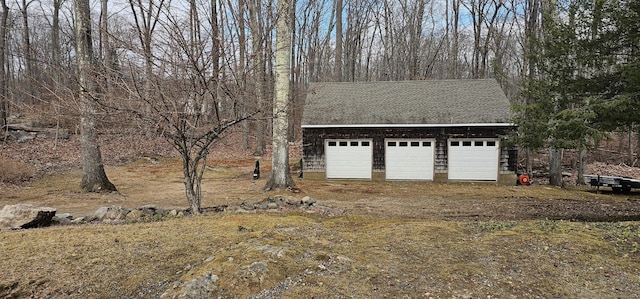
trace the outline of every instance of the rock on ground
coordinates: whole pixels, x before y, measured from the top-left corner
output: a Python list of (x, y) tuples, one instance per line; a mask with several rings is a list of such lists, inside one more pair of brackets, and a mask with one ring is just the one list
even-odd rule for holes
[(162, 294), (160, 298), (167, 298), (178, 299), (187, 298), (191, 299), (202, 298), (210, 298), (211, 293), (217, 288), (215, 284), (218, 279), (218, 276), (209, 272), (206, 275), (201, 277), (190, 280), (184, 283), (178, 283), (174, 284), (173, 288), (169, 290)]
[(20, 203), (15, 205), (6, 205), (0, 212), (0, 229), (21, 229), (49, 226), (52, 222), (52, 220), (56, 213), (56, 209), (48, 207), (37, 207), (30, 204)]

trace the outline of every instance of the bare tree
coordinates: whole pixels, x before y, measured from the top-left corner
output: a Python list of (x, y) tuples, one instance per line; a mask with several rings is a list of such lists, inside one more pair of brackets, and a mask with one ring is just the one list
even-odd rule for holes
[[(292, 48), (290, 52), (290, 81), (288, 99), (289, 104), (288, 107), (288, 116), (290, 120), (288, 124), (287, 132), (288, 140), (296, 140), (296, 131), (297, 119), (302, 118), (297, 115), (299, 108), (297, 110), (299, 97), (296, 97), (296, 93), (300, 85), (300, 76), (302, 71), (298, 62), (300, 61), (299, 57), (300, 51), (293, 50), (293, 48), (303, 49), (301, 45), (303, 38), (297, 34), (296, 17), (296, 11), (295, 9), (297, 0), (292, 0), (291, 6), (295, 8), (290, 10), (290, 19), (292, 23), (291, 28), (291, 42)], [(305, 30), (304, 25), (300, 30)]]
[[(109, 29), (108, 6), (108, 0), (100, 0), (101, 7), (100, 14), (100, 22), (99, 39), (100, 59), (103, 63), (106, 68), (111, 67), (111, 60), (109, 40)], [(58, 1), (60, 0), (53, 0)]]
[[(250, 43), (247, 36), (247, 0), (239, 0), (237, 1), (227, 0), (225, 4), (222, 0), (220, 3), (220, 28), (227, 28), (233, 38), (235, 32), (238, 41), (225, 44), (231, 49), (227, 50), (222, 50), (222, 53), (232, 53), (228, 57), (229, 61), (227, 70), (236, 80), (235, 84), (241, 101), (237, 102), (238, 110), (243, 114), (250, 110), (252, 106), (255, 106), (255, 97), (253, 97), (252, 91), (247, 89), (248, 85), (248, 72), (253, 68), (247, 65), (251, 59), (247, 59), (248, 55), (248, 46)], [(249, 151), (250, 145), (250, 133), (251, 135), (249, 120), (242, 121), (242, 148)], [(225, 37), (221, 35), (219, 39), (221, 44)], [(232, 54), (237, 52), (237, 56)], [(227, 19), (224, 23), (223, 18)]]
[(331, 53), (330, 49), (331, 39), (331, 31), (332, 33), (335, 26), (335, 22), (334, 21), (336, 13), (334, 8), (331, 8), (331, 14), (329, 20), (329, 25), (326, 31), (326, 34), (321, 48), (321, 52), (318, 56), (318, 63), (317, 65), (319, 77), (322, 77), (325, 81), (331, 78), (335, 79), (334, 73), (329, 70), (331, 70), (330, 61)]
[(325, 1), (315, 0), (308, 1), (305, 14), (305, 19), (303, 23), (306, 29), (299, 33), (302, 35), (306, 35), (307, 39), (301, 39), (301, 45), (307, 44), (306, 45), (305, 55), (306, 53), (306, 59), (303, 58), (303, 62), (306, 66), (307, 70), (307, 78), (312, 82), (318, 81), (320, 76), (319, 73), (321, 68), (320, 66), (322, 62), (321, 58), (323, 51), (323, 47), (320, 38), (320, 26), (322, 15), (322, 11), (321, 9)]
[(263, 16), (261, 0), (248, 0), (249, 8), (249, 24), (252, 36), (253, 81), (253, 88), (256, 101), (256, 106), (259, 107), (256, 123), (256, 139), (254, 155), (258, 156), (262, 156), (266, 149), (266, 135), (267, 127), (265, 111), (267, 90), (266, 89), (267, 81), (266, 62), (265, 60), (267, 51), (265, 49), (266, 38), (265, 25), (263, 22)]
[(8, 98), (7, 85), (8, 77), (6, 71), (6, 64), (7, 42), (7, 28), (8, 22), (9, 8), (7, 5), (6, 0), (1, 0), (2, 12), (0, 16), (0, 130), (4, 131), (7, 122)]
[(335, 35), (336, 39), (335, 46), (335, 81), (339, 82), (343, 80), (342, 66), (343, 46), (343, 24), (342, 20), (343, 8), (343, 0), (335, 0), (335, 10), (336, 24), (335, 28), (336, 30)]
[(22, 0), (21, 3), (20, 10), (22, 18), (22, 42), (25, 71), (25, 98), (29, 103), (33, 104), (35, 100), (34, 75), (35, 75), (34, 66), (33, 52), (31, 43), (28, 8), (33, 1)]
[[(246, 57), (247, 53), (247, 47), (246, 24), (245, 20), (246, 4), (246, 0), (238, 0), (238, 7), (236, 15), (235, 13), (235, 18), (237, 26), (238, 36), (238, 62), (236, 68), (236, 73), (239, 74), (240, 79), (238, 83), (240, 89), (245, 90), (247, 83), (247, 78), (246, 67), (247, 61)], [(248, 150), (250, 146), (249, 143), (249, 121), (243, 121), (242, 126), (243, 135), (242, 140), (242, 146), (244, 150)], [(241, 103), (243, 112), (246, 112), (249, 99), (245, 98), (245, 100)], [(230, 11), (233, 6), (229, 3)]]
[[(173, 12), (171, 7), (167, 5), (161, 12), (163, 18), (157, 21), (166, 35), (164, 41), (157, 41), (157, 45), (165, 52), (162, 58), (163, 67), (158, 69), (149, 80), (154, 91), (151, 95), (145, 91), (146, 81), (139, 85), (139, 81), (120, 79), (123, 89), (128, 90), (132, 99), (139, 105), (133, 105), (127, 110), (143, 121), (159, 124), (163, 136), (176, 150), (181, 156), (185, 194), (191, 213), (200, 215), (202, 198), (202, 181), (207, 169), (207, 159), (212, 150), (212, 145), (223, 137), (226, 130), (254, 115), (256, 111), (247, 111), (239, 108), (240, 95), (245, 91), (237, 90), (237, 78), (221, 76), (222, 69), (220, 55), (222, 46), (218, 34), (219, 15), (217, 13), (217, 1), (209, 1), (209, 24), (205, 23), (200, 16), (196, 1), (191, 1), (190, 13), (185, 16)], [(230, 103), (231, 110), (226, 112), (221, 111), (222, 103)], [(132, 63), (131, 78), (138, 70)]]
[[(520, 43), (522, 44), (522, 66), (520, 76), (521, 80), (531, 82), (535, 79), (537, 74), (536, 69), (536, 64), (532, 58), (536, 51), (536, 40), (538, 39), (541, 32), (541, 0), (530, 0), (525, 2), (524, 13), (524, 27), (522, 30), (522, 38)], [(525, 148), (525, 172), (531, 174), (533, 170), (533, 157), (534, 153), (530, 148)], [(532, 104), (532, 97), (528, 94), (523, 94), (523, 100), (522, 104)]]
[(61, 75), (61, 63), (62, 59), (60, 39), (60, 11), (64, 0), (53, 0), (53, 14), (52, 18), (51, 39), (51, 49), (52, 54), (51, 58), (55, 73), (53, 75), (55, 84), (57, 85), (61, 83), (62, 80)]
[(291, 0), (279, 0), (277, 8), (278, 14), (276, 29), (276, 49), (275, 57), (276, 61), (275, 70), (276, 86), (275, 91), (273, 113), (272, 161), (272, 170), (264, 189), (266, 190), (283, 189), (295, 185), (290, 173), (289, 164), (288, 137), (288, 111), (290, 84), (291, 31), (292, 21), (290, 12), (291, 6)]
[[(218, 92), (220, 76), (222, 72), (220, 65), (221, 49), (219, 24), (218, 19), (219, 19), (218, 10), (218, 0), (211, 0), (210, 4), (211, 10), (210, 17), (211, 39), (211, 87), (216, 94), (216, 100), (218, 97)], [(206, 101), (202, 108), (202, 112), (208, 114), (209, 110), (213, 108), (210, 106), (216, 104), (215, 99), (211, 99), (211, 101)]]
[(419, 78), (420, 74), (421, 63), (420, 58), (420, 51), (422, 39), (422, 26), (425, 8), (425, 1), (418, 1), (417, 6), (415, 10), (415, 15), (412, 19), (413, 23), (412, 27), (415, 28), (411, 32), (410, 36), (411, 54), (410, 77), (413, 81)]
[(97, 123), (95, 116), (98, 109), (98, 105), (95, 98), (95, 72), (94, 58), (92, 47), (91, 22), (89, 4), (89, 0), (75, 0), (76, 30), (76, 57), (79, 75), (78, 78), (79, 98), (81, 118), (80, 124), (81, 134), (81, 144), (83, 177), (81, 183), (81, 188), (86, 192), (105, 192), (116, 191), (116, 187), (110, 182), (105, 173), (98, 140)]
[(486, 74), (488, 61), (488, 45), (489, 41), (492, 37), (494, 24), (502, 5), (502, 1), (484, 0), (471, 0), (468, 2), (461, 2), (467, 9), (472, 20), (473, 26), (473, 48), (471, 68), (472, 76), (474, 78), (483, 78), (487, 76)]
[[(116, 58), (115, 50), (112, 46), (112, 41), (110, 29), (109, 6), (109, 0), (100, 0), (101, 7), (100, 12), (99, 37), (99, 44), (98, 51), (99, 49), (100, 72), (101, 76), (100, 84), (103, 100), (109, 101), (117, 92), (117, 90), (113, 90), (114, 80), (118, 73), (117, 56)], [(61, 0), (53, 0), (57, 2)]]
[[(160, 15), (164, 6), (165, 2), (164, 0), (151, 0), (147, 1), (137, 0), (129, 0), (130, 8), (134, 19), (135, 29), (142, 51), (142, 55), (144, 58), (144, 91), (147, 95), (143, 98), (152, 98), (153, 88), (153, 78), (154, 56), (152, 51), (153, 47), (152, 43), (154, 42), (153, 37), (154, 32), (159, 21)], [(147, 133), (151, 133), (152, 127), (146, 127)], [(146, 111), (149, 113), (152, 111)]]
[(368, 27), (372, 13), (372, 1), (350, 1), (347, 10), (347, 26), (343, 46), (342, 80), (347, 81), (356, 81), (362, 78), (362, 70), (363, 52), (365, 41), (369, 38), (367, 33)]
[(383, 18), (384, 34), (382, 40), (384, 49), (382, 65), (381, 67), (382, 71), (380, 75), (382, 80), (397, 80), (397, 69), (394, 61), (396, 57), (394, 53), (400, 54), (400, 51), (396, 51), (396, 46), (398, 46), (393, 38), (398, 35), (396, 33), (397, 29), (393, 26), (394, 20), (394, 11), (393, 3), (387, 0), (384, 1)]

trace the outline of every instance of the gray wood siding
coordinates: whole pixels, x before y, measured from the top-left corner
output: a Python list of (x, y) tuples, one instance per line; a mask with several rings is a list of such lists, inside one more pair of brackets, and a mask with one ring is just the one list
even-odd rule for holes
[[(303, 161), (305, 171), (325, 171), (324, 140), (329, 139), (373, 139), (373, 171), (384, 171), (385, 165), (384, 140), (388, 138), (427, 138), (436, 140), (435, 159), (435, 173), (446, 173), (448, 168), (447, 163), (447, 142), (449, 138), (497, 138), (506, 134), (513, 128), (503, 127), (438, 127), (434, 128), (303, 128)], [(500, 155), (500, 165), (499, 169), (501, 173), (515, 172), (517, 165), (517, 150), (502, 147)]]

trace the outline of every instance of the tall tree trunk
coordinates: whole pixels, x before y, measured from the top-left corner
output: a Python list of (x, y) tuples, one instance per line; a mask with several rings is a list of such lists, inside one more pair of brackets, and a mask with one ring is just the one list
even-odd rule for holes
[(381, 30), (383, 38), (384, 52), (383, 57), (381, 79), (384, 81), (388, 81), (395, 80), (394, 71), (394, 65), (393, 67), (395, 45), (394, 44), (394, 32), (392, 24), (393, 22), (393, 4), (389, 3), (389, 1), (385, 0), (384, 3), (384, 30)]
[[(537, 47), (535, 42), (539, 35), (541, 29), (539, 17), (540, 13), (540, 0), (531, 0), (527, 2), (527, 7), (525, 11), (525, 23), (523, 53), (523, 72), (522, 77), (531, 82), (535, 79), (536, 73), (536, 64), (532, 58)], [(532, 104), (533, 98), (527, 95), (524, 99), (524, 104)]]
[[(206, 115), (208, 112), (209, 107), (206, 106), (214, 106), (218, 101), (218, 90), (221, 70), (220, 63), (221, 52), (220, 47), (220, 35), (218, 21), (218, 17), (217, 0), (211, 0), (211, 13), (212, 47), (211, 51), (212, 69), (211, 88), (212, 92), (212, 98), (207, 104), (207, 101), (203, 101), (202, 112)], [(218, 116), (216, 120), (217, 123), (221, 120)], [(233, 116), (230, 115), (229, 117), (234, 117), (237, 115), (233, 114)], [(216, 109), (216, 107), (212, 107), (210, 108)], [(232, 113), (236, 113), (233, 110)]]
[[(0, 130), (4, 130), (7, 123), (8, 105), (8, 101), (7, 97), (8, 93), (7, 89), (8, 83), (7, 85), (8, 77), (6, 72), (6, 68), (7, 40), (7, 30), (9, 9), (6, 3), (6, 0), (1, 0), (2, 12), (0, 16)], [(1, 132), (0, 135), (4, 135)]]
[[(246, 0), (238, 0), (238, 10), (236, 19), (238, 26), (238, 37), (239, 55), (238, 72), (240, 76), (239, 88), (246, 92), (246, 88), (247, 84), (246, 79), (246, 63), (247, 43), (247, 39), (245, 29), (245, 12)], [(249, 123), (247, 119), (242, 122), (242, 144), (243, 150), (249, 150)], [(245, 96), (241, 104), (242, 106), (242, 110), (243, 116), (247, 111), (248, 101), (249, 97)]]
[(411, 74), (410, 75), (412, 80), (417, 80), (421, 74), (419, 74), (420, 68), (420, 55), (422, 36), (422, 20), (424, 15), (425, 5), (425, 1), (419, 1), (414, 21), (415, 22), (411, 37), (411, 67), (410, 65)]
[(110, 97), (110, 81), (113, 65), (110, 45), (109, 44), (109, 33), (108, 10), (108, 0), (101, 0), (100, 25), (99, 44), (100, 54), (100, 60), (102, 63), (102, 67), (101, 72), (102, 76), (102, 94), (106, 97)]
[(336, 35), (335, 64), (335, 81), (339, 82), (343, 80), (342, 67), (343, 46), (342, 31), (343, 24), (342, 23), (342, 16), (343, 4), (342, 0), (336, 0), (335, 4), (335, 8), (336, 14), (335, 12), (336, 22), (336, 30), (335, 37)]
[(577, 185), (583, 185), (585, 184), (584, 180), (584, 176), (586, 165), (586, 160), (587, 150), (585, 149), (581, 149), (579, 153), (578, 168), (578, 174), (576, 182)]
[(454, 13), (453, 22), (453, 40), (452, 59), (451, 57), (452, 63), (452, 70), (453, 78), (458, 79), (460, 78), (459, 61), (459, 51), (460, 53), (459, 46), (460, 36), (459, 32), (460, 12), (460, 0), (453, 0), (452, 8)]
[(626, 132), (625, 132), (621, 130), (616, 133), (618, 139), (617, 150), (620, 153), (624, 152), (623, 151)]
[(203, 157), (202, 168), (198, 167), (200, 163), (200, 156), (193, 159), (190, 155), (190, 149), (184, 146), (180, 151), (181, 151), (183, 163), (183, 172), (185, 189), (185, 193), (189, 206), (190, 211), (194, 215), (201, 215), (201, 194), (202, 196), (201, 187), (202, 178), (206, 165), (206, 161)]
[(473, 23), (473, 42), (472, 63), (471, 70), (473, 78), (476, 79), (480, 78), (480, 66), (481, 52), (480, 43), (483, 36), (483, 31), (482, 33), (484, 18), (482, 6), (485, 0), (472, 0), (469, 4), (463, 3), (463, 4), (467, 9), (471, 19)]
[(53, 2), (54, 10), (52, 19), (51, 38), (52, 59), (52, 63), (54, 67), (54, 72), (53, 76), (54, 80), (54, 89), (58, 86), (62, 85), (61, 66), (61, 62), (62, 58), (61, 56), (60, 33), (60, 20), (59, 15), (63, 0), (54, 0)]
[(250, 27), (252, 35), (253, 73), (253, 87), (258, 111), (256, 125), (256, 141), (254, 151), (254, 156), (262, 156), (266, 149), (266, 125), (265, 96), (266, 92), (265, 88), (266, 75), (264, 45), (266, 39), (263, 30), (262, 21), (261, 4), (259, 0), (249, 0)]
[[(307, 60), (308, 74), (309, 82), (317, 82), (319, 78), (319, 74), (318, 72), (321, 61), (319, 60), (322, 52), (320, 38), (320, 33), (321, 9), (316, 6), (312, 20), (310, 36), (306, 38), (308, 42), (306, 51), (308, 59)], [(313, 3), (317, 5), (319, 3), (315, 2)]]
[(333, 25), (335, 16), (335, 8), (331, 8), (331, 14), (329, 20), (329, 26), (327, 29), (324, 41), (322, 48), (321, 46), (322, 51), (320, 55), (318, 55), (318, 62), (317, 66), (318, 80), (319, 81), (325, 80), (331, 78), (333, 74), (330, 71), (330, 61), (331, 53), (330, 49), (331, 33), (333, 29)]
[(292, 21), (290, 11), (291, 0), (278, 0), (278, 17), (276, 26), (275, 81), (275, 91), (273, 113), (272, 164), (272, 169), (271, 174), (265, 186), (265, 190), (284, 189), (295, 184), (290, 174), (289, 163), (288, 138), (288, 110), (290, 83), (290, 75), (291, 25)]
[(33, 85), (34, 79), (33, 63), (32, 52), (31, 40), (30, 35), (28, 17), (28, 7), (31, 1), (22, 0), (22, 5), (21, 9), (23, 30), (22, 38), (24, 63), (26, 76), (25, 83), (25, 90), (27, 102), (31, 104), (35, 103), (35, 97)]
[(364, 80), (367, 81), (371, 81), (371, 62), (373, 53), (374, 43), (376, 39), (376, 35), (378, 31), (378, 26), (374, 26), (371, 38), (368, 46), (367, 51), (365, 62), (365, 76)]
[[(640, 131), (639, 131), (637, 132), (636, 133), (636, 143), (635, 152), (637, 153), (640, 148)], [(636, 158), (630, 166), (635, 167), (638, 161), (638, 159)], [(637, 155), (636, 153), (636, 157), (639, 157), (640, 157), (640, 155)]]
[(529, 176), (532, 176), (533, 172), (533, 159), (534, 151), (531, 149), (527, 148), (525, 149), (526, 153), (526, 160), (525, 164), (526, 172)]
[(106, 62), (109, 56), (108, 50), (109, 52), (108, 45), (108, 0), (100, 0), (101, 7), (100, 16), (99, 46), (100, 52), (100, 60), (103, 61), (105, 68), (109, 68), (110, 64)]
[(559, 186), (563, 186), (562, 173), (562, 168), (563, 150), (549, 147), (549, 181), (550, 185)]
[[(273, 109), (275, 94), (275, 87), (274, 60), (275, 58), (274, 51), (270, 50), (268, 51), (264, 51), (264, 56), (263, 60), (265, 64), (264, 80), (262, 89), (264, 93), (264, 99), (262, 108), (265, 112), (265, 118), (272, 116), (267, 112)], [(271, 8), (272, 2), (267, 5), (267, 11), (269, 12), (268, 17), (265, 21), (265, 26), (262, 28), (276, 28), (274, 23), (276, 18), (273, 14), (273, 9)], [(265, 42), (264, 49), (274, 49), (274, 39), (272, 30), (265, 30), (265, 36), (264, 38)], [(268, 138), (273, 133), (272, 128), (272, 121), (265, 121), (266, 124), (264, 138), (263, 142), (266, 144)]]
[(184, 181), (185, 179), (185, 191), (190, 210), (193, 215), (199, 215), (201, 214), (200, 210), (201, 206), (201, 200), (200, 196), (196, 193), (196, 188), (193, 183), (189, 181), (188, 177), (185, 176)]
[(629, 129), (628, 136), (628, 165), (631, 166), (634, 164), (634, 156), (633, 137), (634, 133), (633, 132), (633, 125), (631, 125)]
[(97, 125), (95, 117), (97, 110), (97, 104), (92, 94), (94, 90), (94, 68), (92, 44), (90, 12), (88, 0), (75, 0), (76, 30), (76, 56), (79, 74), (79, 98), (81, 118), (80, 122), (81, 136), (81, 148), (83, 177), (81, 183), (82, 190), (86, 192), (105, 192), (116, 191), (115, 186), (110, 182), (105, 173), (102, 161), (98, 139)]
[[(296, 59), (296, 54), (300, 51), (294, 51), (292, 46), (292, 50), (289, 51), (290, 55), (290, 63), (289, 76), (290, 80), (288, 96), (289, 97), (288, 101), (289, 105), (287, 105), (288, 111), (288, 118), (294, 121), (290, 121), (287, 128), (287, 132), (288, 140), (295, 140), (295, 129), (297, 116), (296, 112), (296, 99), (295, 92), (299, 87), (299, 69), (300, 65)], [(290, 37), (291, 35), (290, 45), (294, 46), (298, 49), (302, 49), (302, 44), (297, 44), (298, 41), (302, 42), (302, 36), (297, 40), (297, 30), (295, 24), (291, 25), (291, 30)], [(290, 20), (295, 20), (295, 10), (290, 8)], [(291, 0), (291, 6), (296, 7), (297, 0)]]

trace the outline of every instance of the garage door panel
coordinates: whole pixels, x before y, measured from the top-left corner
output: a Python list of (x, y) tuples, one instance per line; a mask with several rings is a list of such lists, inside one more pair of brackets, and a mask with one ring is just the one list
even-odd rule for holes
[(486, 180), (493, 181), (497, 180), (498, 173), (499, 153), (500, 148), (497, 141), (493, 140), (449, 140), (448, 163), (448, 177), (452, 180)]
[(433, 180), (434, 158), (434, 151), (433, 147), (434, 143), (432, 140), (406, 139), (387, 139), (385, 142), (385, 167), (386, 179), (393, 180)]
[(334, 179), (371, 179), (372, 165), (372, 145), (370, 140), (328, 140), (326, 144), (326, 172), (327, 178)]

